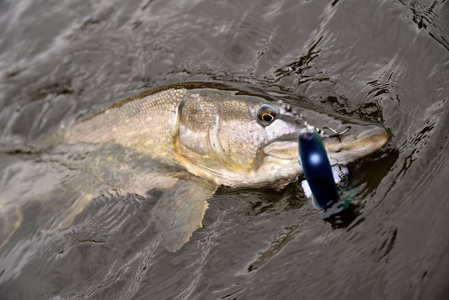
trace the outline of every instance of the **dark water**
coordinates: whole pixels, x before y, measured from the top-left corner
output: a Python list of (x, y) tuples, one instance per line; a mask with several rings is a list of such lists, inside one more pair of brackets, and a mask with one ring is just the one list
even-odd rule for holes
[[(219, 190), (210, 203), (203, 226), (179, 252), (171, 253), (159, 247), (147, 216), (156, 200), (134, 195), (107, 195), (93, 200), (71, 226), (50, 235), (34, 229), (50, 210), (38, 199), (22, 206), (23, 224), (0, 253), (0, 299), (449, 299), (449, 163), (448, 157), (449, 117), (449, 3), (445, 1), (292, 1), (166, 1), (154, 0), (117, 2), (107, 1), (0, 1), (0, 137), (35, 137), (86, 112), (93, 111), (147, 89), (171, 83), (187, 81), (214, 81), (232, 83), (292, 96), (304, 95), (326, 110), (382, 123), (391, 130), (392, 140), (382, 151), (349, 166), (360, 191), (355, 200), (358, 216), (348, 226), (336, 229), (324, 222), (308, 201), (301, 196), (299, 184), (292, 184), (280, 193), (270, 190)], [(18, 155), (1, 156), (0, 206), (4, 208), (9, 189), (28, 195), (36, 187), (20, 179), (34, 170), (48, 175), (53, 169), (48, 164), (28, 163)], [(5, 172), (7, 166), (15, 165), (15, 172)]]

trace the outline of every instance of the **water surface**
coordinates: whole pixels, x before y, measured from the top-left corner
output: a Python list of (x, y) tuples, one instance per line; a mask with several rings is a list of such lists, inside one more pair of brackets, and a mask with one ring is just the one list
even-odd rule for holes
[[(324, 221), (301, 192), (299, 183), (293, 183), (280, 193), (272, 190), (236, 190), (221, 188), (210, 202), (203, 226), (180, 251), (171, 254), (159, 246), (148, 216), (158, 196), (148, 196), (107, 194), (94, 199), (70, 227), (51, 234), (36, 230), (59, 210), (37, 199), (20, 205), (24, 223), (0, 251), (0, 299), (413, 299), (447, 299), (449, 295), (449, 188), (446, 181), (449, 176), (448, 141), (449, 133), (449, 5), (447, 1), (327, 1), (196, 1), (154, 0), (117, 2), (105, 1), (8, 1), (0, 1), (0, 138), (34, 138), (76, 118), (143, 91), (166, 84), (189, 81), (213, 81), (231, 83), (289, 97), (293, 102), (299, 96), (305, 96), (322, 109), (384, 124), (392, 133), (391, 141), (382, 151), (349, 165), (360, 191), (355, 200), (358, 216), (344, 228), (334, 228)], [(10, 191), (28, 196), (43, 186), (26, 178), (30, 173), (40, 174), (51, 185), (53, 172), (68, 180), (76, 175), (69, 171), (59, 171), (52, 158), (2, 154), (0, 164), (0, 185), (2, 197)], [(56, 194), (58, 204), (68, 200), (65, 194)], [(8, 199), (0, 199), (3, 207)]]

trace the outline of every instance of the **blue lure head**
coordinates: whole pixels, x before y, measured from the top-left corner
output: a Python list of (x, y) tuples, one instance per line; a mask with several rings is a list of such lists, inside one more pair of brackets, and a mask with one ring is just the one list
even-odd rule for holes
[(320, 135), (313, 129), (305, 128), (300, 131), (299, 140), (299, 160), (304, 172), (307, 181), (313, 196), (314, 205), (319, 209), (323, 211), (323, 217), (326, 218), (331, 216), (337, 214), (349, 206), (350, 200), (348, 196), (343, 202), (340, 198), (342, 192), (337, 188), (327, 153)]

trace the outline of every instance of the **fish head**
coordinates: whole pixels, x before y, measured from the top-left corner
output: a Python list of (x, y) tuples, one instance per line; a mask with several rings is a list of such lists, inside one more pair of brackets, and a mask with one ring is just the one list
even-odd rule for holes
[(323, 135), (323, 140), (332, 162), (346, 163), (371, 153), (383, 146), (388, 139), (388, 133), (384, 128), (378, 125), (359, 123), (347, 123), (337, 118), (305, 108), (294, 108), (283, 102), (268, 101), (262, 97), (242, 94), (237, 92), (211, 89), (198, 89), (189, 91), (179, 105), (176, 114), (173, 131), (173, 149), (178, 159), (189, 172), (218, 184), (229, 186), (264, 186), (281, 187), (294, 180), (302, 171), (298, 158), (298, 143), (299, 131), (303, 128), (312, 126), (323, 132), (321, 128), (327, 126), (336, 130), (350, 129), (341, 136)]

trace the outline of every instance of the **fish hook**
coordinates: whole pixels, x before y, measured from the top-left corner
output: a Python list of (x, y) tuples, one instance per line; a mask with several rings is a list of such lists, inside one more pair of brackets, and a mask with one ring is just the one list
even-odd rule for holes
[(334, 129), (330, 127), (326, 126), (325, 126), (321, 128), (326, 129), (327, 129), (333, 132), (335, 134), (331, 135), (324, 135), (324, 131), (321, 130), (321, 133), (319, 132), (322, 137), (325, 138), (338, 138), (338, 139), (341, 144), (341, 136), (348, 132), (351, 128), (350, 126), (346, 127), (347, 128), (340, 132), (338, 132)]

